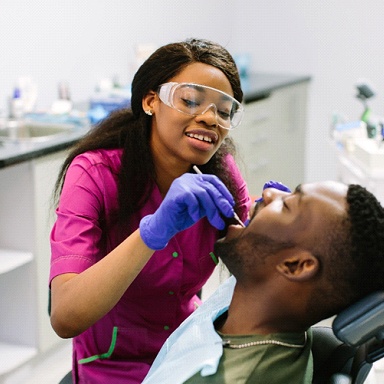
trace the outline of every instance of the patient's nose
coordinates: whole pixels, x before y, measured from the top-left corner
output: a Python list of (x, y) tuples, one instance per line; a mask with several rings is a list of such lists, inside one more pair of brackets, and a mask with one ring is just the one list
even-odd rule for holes
[(274, 201), (277, 198), (282, 198), (280, 197), (285, 196), (289, 193), (273, 188), (267, 188), (263, 190), (262, 195), (263, 200), (265, 205), (267, 205)]

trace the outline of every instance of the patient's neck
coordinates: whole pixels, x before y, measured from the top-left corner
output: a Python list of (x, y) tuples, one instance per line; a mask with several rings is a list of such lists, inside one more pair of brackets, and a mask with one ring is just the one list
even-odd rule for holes
[(273, 333), (296, 332), (303, 332), (309, 327), (301, 319), (305, 320), (305, 314), (300, 312), (287, 301), (265, 291), (261, 294), (260, 292), (252, 294), (247, 289), (246, 291), (236, 286), (227, 316), (221, 316), (215, 323), (216, 330), (224, 334), (239, 335), (260, 334), (264, 335)]

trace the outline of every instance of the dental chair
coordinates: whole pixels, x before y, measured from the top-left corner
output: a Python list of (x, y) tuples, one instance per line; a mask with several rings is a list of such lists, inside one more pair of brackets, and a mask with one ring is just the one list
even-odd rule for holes
[[(339, 313), (333, 321), (332, 327), (312, 326), (313, 336), (313, 347), (312, 347), (314, 366), (313, 384), (362, 384), (366, 379), (374, 362), (384, 357), (384, 291), (371, 294)], [(58, 384), (72, 384), (71, 371)]]
[(60, 384), (73, 384), (72, 377), (72, 373), (71, 371), (67, 373), (59, 383)]
[(365, 382), (374, 362), (384, 357), (384, 291), (371, 294), (339, 313), (333, 321), (332, 327), (313, 326), (313, 347), (314, 371), (313, 384), (361, 384)]

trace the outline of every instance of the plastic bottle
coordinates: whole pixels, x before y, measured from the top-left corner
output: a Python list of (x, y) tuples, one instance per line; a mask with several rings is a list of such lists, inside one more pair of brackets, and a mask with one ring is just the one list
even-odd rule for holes
[(20, 89), (16, 87), (14, 90), (12, 98), (10, 99), (9, 114), (9, 118), (18, 120), (23, 118), (24, 114), (24, 108), (23, 101), (21, 97), (21, 93)]
[(67, 114), (71, 112), (72, 108), (72, 103), (68, 84), (65, 82), (60, 82), (58, 85), (58, 100), (54, 101), (51, 107), (51, 112), (54, 114)]

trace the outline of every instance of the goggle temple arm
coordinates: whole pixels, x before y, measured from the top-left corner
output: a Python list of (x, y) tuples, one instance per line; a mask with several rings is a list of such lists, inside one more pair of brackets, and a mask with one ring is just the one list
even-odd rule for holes
[(170, 106), (172, 106), (170, 102), (171, 98), (171, 93), (173, 93), (174, 85), (178, 83), (169, 82), (171, 83), (166, 83), (160, 86), (158, 94), (161, 101), (167, 105)]

